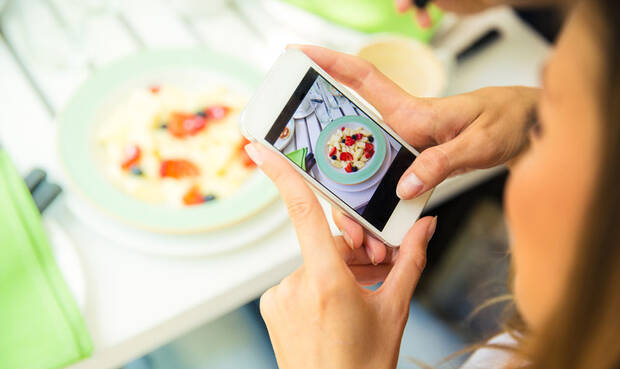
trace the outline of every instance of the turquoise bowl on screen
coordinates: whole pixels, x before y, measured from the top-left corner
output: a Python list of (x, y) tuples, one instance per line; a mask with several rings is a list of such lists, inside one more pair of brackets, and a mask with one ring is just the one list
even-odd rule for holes
[[(333, 121), (326, 126), (320, 134), (317, 140), (315, 152), (315, 157), (319, 170), (327, 177), (331, 180), (340, 184), (351, 185), (361, 183), (367, 180), (377, 173), (381, 167), (386, 157), (387, 147), (387, 142), (384, 134), (381, 128), (368, 118), (361, 116), (344, 116)], [(330, 138), (339, 129), (343, 126), (349, 128), (357, 128), (362, 127), (371, 132), (374, 138), (375, 153), (373, 157), (367, 162), (365, 166), (356, 172), (348, 173), (343, 169), (334, 167), (330, 162), (328, 155), (328, 142)]]

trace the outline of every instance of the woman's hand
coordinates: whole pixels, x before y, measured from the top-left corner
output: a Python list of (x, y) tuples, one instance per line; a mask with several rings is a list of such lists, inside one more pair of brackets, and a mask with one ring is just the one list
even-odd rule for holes
[[(444, 10), (459, 13), (466, 14), (478, 12), (495, 5), (499, 5), (502, 3), (506, 3), (509, 1), (473, 0), (434, 0), (433, 3)], [(415, 0), (395, 0), (395, 4), (399, 12), (404, 12), (411, 8), (413, 8), (415, 12), (415, 16), (416, 20), (421, 27), (426, 28), (430, 27), (432, 24), (431, 18), (426, 9), (419, 9), (413, 5)]]
[[(250, 144), (245, 148), (249, 155), (277, 186), (286, 204), (298, 237), (304, 261), (304, 265), (262, 296), (260, 303), (261, 313), (266, 323), (280, 369), (327, 368), (345, 369), (350, 368), (394, 368), (397, 362), (401, 338), (408, 316), (410, 300), (425, 263), (426, 246), (435, 229), (437, 219), (428, 217), (421, 219), (411, 228), (398, 251), (391, 252), (390, 262), (375, 266), (371, 264), (365, 254), (351, 250), (340, 237), (333, 237), (317, 199), (298, 173), (283, 158), (259, 144)], [(375, 275), (387, 276), (384, 284), (376, 291), (365, 290), (356, 282), (356, 278), (370, 282)]]
[[(357, 57), (314, 46), (292, 46), (300, 49), (337, 80), (355, 90), (379, 111), (385, 122), (421, 153), (400, 180), (396, 193), (403, 199), (413, 198), (431, 189), (451, 175), (474, 169), (487, 168), (508, 162), (520, 153), (528, 142), (527, 129), (538, 99), (539, 89), (523, 87), (504, 87), (486, 88), (469, 93), (445, 98), (416, 98), (406, 93), (369, 63)], [(350, 247), (356, 249), (364, 246), (369, 257), (375, 263), (381, 263), (387, 255), (385, 246), (379, 241), (364, 233), (362, 227), (338, 211), (334, 211), (334, 219)]]
[[(492, 0), (434, 0), (433, 3), (444, 10), (453, 12), (466, 14), (478, 12), (495, 5), (499, 5), (503, 3), (507, 3), (510, 1)], [(395, 0), (395, 5), (399, 11), (403, 12), (414, 6), (414, 0)]]

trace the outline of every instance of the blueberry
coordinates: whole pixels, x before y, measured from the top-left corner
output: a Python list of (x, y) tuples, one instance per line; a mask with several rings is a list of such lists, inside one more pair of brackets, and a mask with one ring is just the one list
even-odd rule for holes
[(352, 166), (352, 170), (353, 172), (357, 172), (358, 170), (359, 169), (355, 166)]
[(163, 130), (167, 129), (167, 123), (162, 123), (159, 128), (161, 129), (165, 129)]
[(130, 170), (132, 174), (137, 176), (141, 176), (143, 175), (143, 171), (138, 167), (136, 166), (132, 166)]
[(372, 143), (374, 141), (374, 137), (373, 136), (369, 136), (368, 139), (368, 141)]
[(195, 115), (203, 117), (206, 117), (206, 113), (203, 111), (198, 111)]
[(332, 155), (331, 158), (333, 160), (337, 160), (337, 156), (336, 155)]
[(343, 139), (342, 138), (341, 143), (345, 143), (345, 139)]
[(205, 202), (209, 202), (215, 200), (216, 198), (216, 196), (211, 194), (204, 196), (204, 198), (203, 198)]

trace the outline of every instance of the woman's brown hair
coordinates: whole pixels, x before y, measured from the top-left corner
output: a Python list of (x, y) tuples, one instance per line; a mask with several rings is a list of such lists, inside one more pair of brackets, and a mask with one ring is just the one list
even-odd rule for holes
[(620, 369), (620, 44), (620, 0), (585, 0), (579, 8), (588, 12), (592, 33), (597, 40), (602, 62), (599, 83), (600, 108), (603, 122), (600, 152), (602, 160), (599, 170), (600, 177), (587, 214), (588, 220), (566, 295), (559, 311), (555, 313), (532, 344), (530, 355), (531, 369)]

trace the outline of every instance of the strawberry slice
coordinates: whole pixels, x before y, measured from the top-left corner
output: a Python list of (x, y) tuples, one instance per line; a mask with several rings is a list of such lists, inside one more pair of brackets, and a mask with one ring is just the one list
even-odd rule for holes
[(369, 159), (373, 156), (375, 152), (374, 150), (370, 150), (370, 151), (365, 152), (365, 154), (364, 154), (367, 159)]
[(167, 127), (168, 131), (174, 136), (179, 138), (183, 138), (187, 136), (196, 134), (205, 128), (206, 124), (206, 120), (204, 116), (177, 112), (173, 112), (170, 117)]
[(330, 150), (329, 155), (330, 157), (336, 154), (337, 150), (337, 149), (338, 148), (334, 147)]
[(123, 170), (127, 170), (131, 168), (131, 167), (139, 162), (141, 155), (141, 148), (137, 145), (131, 145), (126, 147), (123, 162), (122, 160), (121, 166)]
[(189, 135), (193, 135), (197, 133), (203, 129), (206, 125), (206, 119), (203, 117), (199, 115), (195, 115), (190, 118), (183, 121), (183, 128)]
[(204, 196), (202, 195), (198, 186), (192, 186), (188, 191), (183, 197), (182, 199), (184, 204), (189, 206), (190, 205), (195, 205), (203, 203), (205, 200)]
[(178, 138), (182, 138), (188, 135), (188, 133), (184, 127), (184, 121), (193, 117), (193, 115), (179, 112), (173, 112), (170, 116), (169, 123), (168, 121), (167, 127), (168, 131), (173, 135)]
[(373, 151), (374, 151), (374, 145), (370, 143), (366, 142), (365, 145), (364, 151), (366, 152)]
[(216, 106), (207, 107), (209, 108), (205, 109), (205, 113), (208, 119), (219, 120), (225, 117), (228, 113), (230, 109), (230, 108), (227, 107), (222, 105), (214, 105)]
[(355, 143), (355, 139), (352, 139), (354, 138), (350, 136), (346, 136), (345, 139), (345, 145), (350, 146), (354, 145)]
[(351, 153), (345, 152), (341, 152), (340, 155), (339, 160), (344, 161), (354, 160), (353, 159), (353, 155)]
[(173, 160), (166, 160), (162, 161), (160, 168), (160, 176), (163, 178), (173, 178), (178, 179), (186, 177), (197, 176), (200, 172), (198, 167), (191, 162), (187, 160), (181, 159), (175, 159)]
[(349, 162), (345, 168), (345, 170), (347, 173), (351, 173), (353, 170), (352, 162)]

